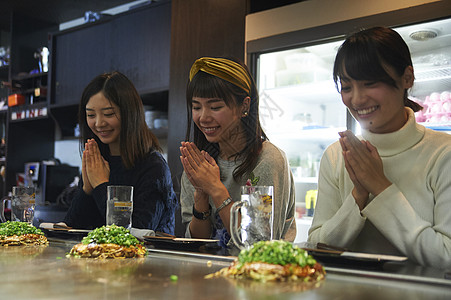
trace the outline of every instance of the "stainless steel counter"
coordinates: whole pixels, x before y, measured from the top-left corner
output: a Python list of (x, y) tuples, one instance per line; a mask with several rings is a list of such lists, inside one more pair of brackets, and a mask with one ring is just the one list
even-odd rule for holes
[[(66, 258), (66, 254), (75, 242), (51, 242), (49, 247), (0, 247), (0, 299), (182, 299), (186, 300), (195, 299), (351, 299), (451, 299), (451, 280), (444, 279), (442, 270), (429, 270), (415, 266), (388, 266), (384, 272), (331, 267), (325, 268), (328, 272), (326, 279), (316, 284), (294, 283), (263, 283), (248, 281), (240, 281), (221, 278), (204, 280), (204, 276), (229, 265), (233, 257), (216, 256), (205, 254), (150, 249), (149, 257), (143, 259), (103, 260)], [(171, 275), (178, 275), (178, 281), (171, 281)]]

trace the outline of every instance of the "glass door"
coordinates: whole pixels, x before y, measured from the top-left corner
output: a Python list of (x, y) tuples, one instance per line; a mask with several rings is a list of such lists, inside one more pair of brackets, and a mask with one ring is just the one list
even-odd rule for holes
[(332, 78), (332, 70), (336, 52), (343, 40), (263, 54), (258, 57), (257, 82), (260, 93), (260, 117), (262, 125), (271, 142), (283, 150), (286, 154), (292, 170), (296, 185), (297, 219), (311, 219), (316, 198), (319, 164), (322, 154), (328, 145), (338, 140), (338, 132), (347, 129), (347, 111), (336, 88)]

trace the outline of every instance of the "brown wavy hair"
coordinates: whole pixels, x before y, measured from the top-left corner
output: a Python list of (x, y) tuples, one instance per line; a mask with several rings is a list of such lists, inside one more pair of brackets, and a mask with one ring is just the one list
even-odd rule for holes
[(84, 145), (88, 139), (94, 138), (99, 146), (100, 152), (107, 161), (111, 155), (108, 145), (101, 142), (99, 138), (94, 134), (87, 124), (86, 111), (86, 105), (92, 96), (100, 92), (112, 103), (116, 104), (120, 110), (120, 120), (121, 124), (120, 137), (120, 147), (122, 162), (127, 169), (132, 168), (139, 161), (143, 159), (152, 150), (162, 151), (157, 138), (146, 125), (142, 101), (136, 89), (133, 84), (126, 76), (119, 72), (115, 71), (114, 72), (101, 74), (93, 79), (85, 88), (82, 95), (79, 107), (80, 141), (80, 152), (84, 151)]

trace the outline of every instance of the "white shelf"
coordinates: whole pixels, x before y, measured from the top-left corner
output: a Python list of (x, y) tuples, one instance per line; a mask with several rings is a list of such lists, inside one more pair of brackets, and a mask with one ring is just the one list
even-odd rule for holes
[(303, 183), (311, 183), (316, 184), (318, 182), (318, 178), (316, 177), (294, 177), (294, 181), (296, 182)]
[(451, 66), (431, 66), (433, 67), (423, 68), (416, 68), (415, 71), (415, 82), (423, 82), (437, 80), (442, 80), (451, 79)]
[(318, 102), (323, 103), (333, 103), (342, 104), (341, 97), (339, 93), (336, 89), (334, 84), (332, 80), (328, 81), (325, 81), (308, 83), (278, 87), (271, 88), (267, 89), (263, 89), (262, 94), (266, 94), (270, 96), (275, 96), (279, 97), (283, 99), (296, 99), (305, 103), (310, 103), (318, 105)]
[(346, 130), (346, 128), (342, 127), (330, 127), (326, 128), (310, 129), (306, 130), (300, 129), (295, 131), (289, 132), (282, 132), (275, 129), (265, 131), (272, 141), (272, 139), (279, 140), (286, 139), (290, 140), (309, 141), (325, 141), (329, 143), (333, 142), (338, 141), (339, 137), (339, 132)]

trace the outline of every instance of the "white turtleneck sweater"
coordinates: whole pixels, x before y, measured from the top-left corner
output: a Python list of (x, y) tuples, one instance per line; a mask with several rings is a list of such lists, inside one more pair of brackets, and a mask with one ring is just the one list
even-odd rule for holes
[(318, 198), (312, 226), (309, 231), (308, 241), (316, 244), (320, 242), (361, 252), (400, 255), (406, 256), (411, 260), (422, 265), (443, 268), (451, 268), (451, 135), (431, 130), (416, 123), (413, 111), (407, 107), (409, 118), (406, 124), (396, 132), (384, 134), (376, 134), (363, 130), (362, 137), (376, 147), (382, 159), (385, 175), (393, 183), (376, 197), (370, 195), (369, 203), (361, 212), (352, 195), (353, 184), (345, 168), (340, 143), (336, 142), (327, 148), (321, 160), (318, 189)]

